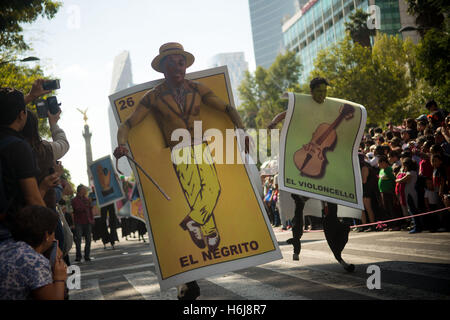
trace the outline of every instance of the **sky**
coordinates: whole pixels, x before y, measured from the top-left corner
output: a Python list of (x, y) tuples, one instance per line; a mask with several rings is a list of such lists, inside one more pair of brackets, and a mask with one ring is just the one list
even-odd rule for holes
[(65, 131), (70, 144), (70, 150), (61, 160), (63, 164), (71, 173), (72, 181), (75, 185), (88, 183), (85, 149), (85, 143), (82, 133), (84, 125), (83, 115), (76, 109), (87, 110), (88, 124), (92, 133), (92, 146), (93, 160), (112, 154), (107, 110), (111, 108), (108, 98), (110, 93), (112, 71), (114, 58), (125, 50), (129, 51), (131, 61), (134, 85), (162, 78), (163, 75), (151, 69), (151, 61), (158, 54), (160, 45), (169, 42), (179, 42), (195, 56), (195, 62), (186, 72), (193, 72), (209, 68), (208, 62), (217, 53), (244, 52), (250, 71), (254, 71), (255, 65), (248, 0), (94, 0), (64, 1), (56, 16), (50, 20), (40, 18), (32, 24), (23, 26), (25, 38), (30, 42), (33, 49), (28, 55), (38, 56), (46, 76), (60, 80), (61, 87), (56, 93), (62, 109), (61, 118), (58, 124)]

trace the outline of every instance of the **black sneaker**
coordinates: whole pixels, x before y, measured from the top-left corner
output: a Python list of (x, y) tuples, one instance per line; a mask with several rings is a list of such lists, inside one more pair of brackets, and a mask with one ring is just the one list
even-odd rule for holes
[(87, 262), (91, 261), (91, 258), (87, 257), (86, 257), (83, 259)]

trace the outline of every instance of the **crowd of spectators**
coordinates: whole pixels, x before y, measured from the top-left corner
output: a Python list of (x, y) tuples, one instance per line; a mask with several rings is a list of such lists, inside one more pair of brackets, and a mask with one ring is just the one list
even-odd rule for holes
[[(436, 102), (432, 100), (427, 103), (428, 114), (424, 114), (416, 118), (407, 118), (398, 127), (389, 122), (385, 128), (377, 127), (371, 127), (364, 135), (359, 148), (359, 158), (363, 187), (363, 193), (364, 211), (362, 211), (361, 218), (351, 222), (358, 225), (372, 224), (373, 225), (354, 228), (356, 232), (385, 231), (397, 231), (404, 230), (415, 233), (427, 230), (431, 232), (444, 231), (450, 231), (450, 219), (447, 211), (442, 211), (423, 216), (402, 219), (383, 224), (377, 224), (376, 222), (396, 219), (420, 213), (430, 212), (445, 208), (450, 207), (449, 183), (450, 171), (450, 116), (447, 111), (439, 108)], [(280, 221), (278, 187), (276, 176), (266, 176), (263, 181), (264, 193), (264, 201), (272, 226), (277, 227), (283, 224), (283, 231), (291, 228), (291, 221)], [(320, 218), (305, 216), (305, 229), (321, 229)]]
[(69, 151), (69, 144), (64, 132), (57, 124), (61, 111), (53, 113), (47, 112), (52, 141), (46, 141), (40, 137), (38, 116), (26, 105), (52, 91), (43, 89), (44, 79), (39, 79), (34, 82), (28, 95), (12, 88), (0, 88), (0, 158), (1, 162), (0, 201), (0, 300), (35, 299), (39, 300), (58, 299), (67, 299), (67, 267), (70, 263), (68, 255), (73, 239), (63, 213), (59, 211), (58, 203), (64, 194), (72, 193), (70, 185), (64, 176), (64, 168), (59, 160)]
[[(364, 136), (359, 148), (363, 187), (364, 211), (361, 218), (363, 224), (399, 218), (420, 213), (435, 211), (450, 206), (449, 192), (450, 128), (450, 117), (446, 111), (439, 108), (435, 101), (430, 101), (425, 105), (429, 112), (415, 119), (411, 118), (405, 119), (401, 125), (395, 126), (391, 123), (387, 124), (386, 128), (370, 128)], [(411, 234), (427, 230), (431, 232), (442, 231), (450, 231), (448, 212), (442, 211), (427, 215), (394, 221), (378, 228), (374, 225), (357, 229), (356, 231), (394, 230), (408, 230)]]

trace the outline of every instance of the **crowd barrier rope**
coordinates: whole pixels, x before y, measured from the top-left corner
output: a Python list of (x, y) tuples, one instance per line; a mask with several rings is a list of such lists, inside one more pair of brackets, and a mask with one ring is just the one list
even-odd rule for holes
[[(355, 225), (350, 226), (350, 228), (354, 228), (370, 226), (375, 225), (377, 226), (377, 229), (387, 227), (387, 223), (391, 222), (396, 221), (414, 218), (415, 217), (423, 216), (447, 210), (448, 213), (450, 208), (450, 207), (445, 207), (447, 208), (442, 208), (437, 210), (421, 213), (413, 215), (410, 215), (398, 218), (370, 223), (367, 224)], [(323, 230), (306, 230), (303, 232), (323, 232)]]

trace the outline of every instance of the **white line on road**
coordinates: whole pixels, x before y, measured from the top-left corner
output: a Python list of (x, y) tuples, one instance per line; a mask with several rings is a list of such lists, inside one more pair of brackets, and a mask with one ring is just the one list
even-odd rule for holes
[(70, 300), (104, 300), (104, 297), (100, 289), (98, 279), (89, 279), (91, 280), (86, 280), (82, 281), (82, 284), (81, 289), (73, 289), (69, 291), (69, 294)]
[(141, 272), (130, 274), (125, 275), (125, 277), (134, 288), (147, 300), (177, 300), (177, 288), (171, 288), (167, 291), (161, 291), (159, 286), (157, 277), (155, 273), (150, 271)]
[(143, 264), (126, 267), (116, 268), (103, 270), (90, 272), (84, 272), (82, 273), (82, 277), (84, 277), (96, 275), (104, 275), (104, 274), (116, 272), (121, 271), (133, 270), (147, 267), (151, 267), (154, 266), (154, 263), (150, 263), (146, 264)]
[[(315, 267), (307, 266), (302, 266), (297, 263), (278, 260), (259, 267), (269, 270), (284, 274), (304, 280), (310, 281), (321, 285), (330, 287), (341, 290), (345, 290), (365, 296), (378, 299), (387, 300), (396, 300), (400, 299), (411, 300), (436, 300), (449, 299), (448, 295), (431, 292), (400, 285), (383, 282), (383, 276), (381, 275), (381, 290), (369, 290), (366, 285), (366, 279), (344, 273), (344, 271), (337, 272), (321, 270)], [(295, 270), (291, 267), (297, 267)], [(303, 269), (298, 269), (299, 266)]]
[(292, 294), (261, 282), (235, 273), (228, 273), (222, 275), (206, 278), (206, 280), (222, 287), (248, 300), (265, 300), (269, 299), (282, 300), (311, 300), (303, 296)]

